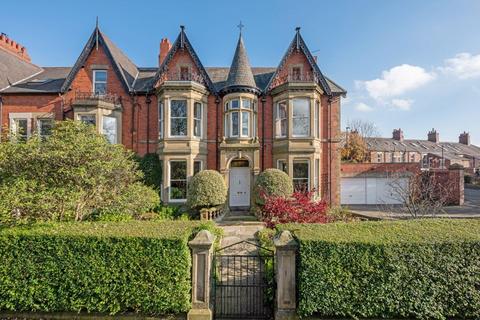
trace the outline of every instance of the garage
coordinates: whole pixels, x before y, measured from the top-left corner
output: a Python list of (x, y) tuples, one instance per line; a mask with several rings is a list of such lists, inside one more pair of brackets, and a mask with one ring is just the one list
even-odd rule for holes
[[(399, 204), (403, 203), (398, 199), (398, 193), (394, 192), (393, 180), (388, 178), (370, 177), (341, 177), (341, 205), (359, 205), (394, 204)], [(395, 180), (395, 185), (400, 184), (406, 186), (408, 182), (408, 178), (400, 178)]]

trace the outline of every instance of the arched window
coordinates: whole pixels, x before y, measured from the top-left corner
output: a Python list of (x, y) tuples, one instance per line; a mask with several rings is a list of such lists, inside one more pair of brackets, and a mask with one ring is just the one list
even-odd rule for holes
[(254, 104), (252, 100), (247, 98), (237, 98), (229, 100), (225, 104), (225, 137), (239, 138), (252, 137), (254, 134), (254, 125), (252, 125), (254, 122)]

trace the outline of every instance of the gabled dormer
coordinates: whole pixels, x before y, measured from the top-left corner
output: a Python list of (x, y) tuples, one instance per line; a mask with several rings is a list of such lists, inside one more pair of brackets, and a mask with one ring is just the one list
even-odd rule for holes
[(181, 30), (177, 38), (171, 47), (165, 58), (161, 58), (161, 63), (158, 71), (154, 79), (154, 87), (158, 90), (160, 90), (162, 86), (168, 85), (181, 87), (187, 85), (200, 85), (209, 91), (214, 94), (215, 92), (214, 86), (193, 47), (187, 37), (184, 26), (181, 26)]
[(286, 84), (314, 84), (318, 85), (322, 92), (328, 95), (331, 95), (331, 89), (327, 81), (320, 70), (315, 59), (308, 48), (300, 33), (300, 28), (297, 26), (295, 35), (287, 50), (279, 64), (267, 87), (266, 91), (271, 91), (280, 86)]

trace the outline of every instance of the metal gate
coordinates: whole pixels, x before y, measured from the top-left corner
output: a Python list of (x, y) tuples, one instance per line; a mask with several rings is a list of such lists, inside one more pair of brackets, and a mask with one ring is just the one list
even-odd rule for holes
[(214, 315), (216, 319), (230, 318), (245, 319), (271, 319), (273, 316), (273, 304), (275, 291), (274, 258), (273, 251), (250, 242), (246, 241), (242, 241), (217, 250), (214, 255), (214, 259), (212, 271), (214, 273), (212, 278), (214, 283), (212, 293), (212, 298), (214, 306)]

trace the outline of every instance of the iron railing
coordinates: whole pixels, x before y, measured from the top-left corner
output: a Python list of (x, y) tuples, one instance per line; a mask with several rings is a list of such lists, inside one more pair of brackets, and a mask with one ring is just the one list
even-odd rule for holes
[(204, 78), (200, 74), (193, 72), (175, 72), (171, 71), (167, 73), (166, 81), (189, 81), (198, 82), (196, 83), (204, 84)]
[(119, 104), (121, 103), (121, 99), (117, 94), (107, 93), (85, 92), (80, 91), (76, 91), (74, 100), (77, 101), (86, 101), (84, 100), (91, 101), (101, 101), (114, 104)]

